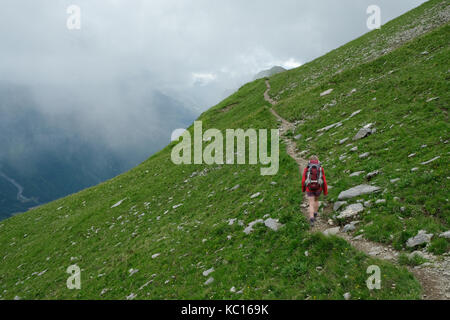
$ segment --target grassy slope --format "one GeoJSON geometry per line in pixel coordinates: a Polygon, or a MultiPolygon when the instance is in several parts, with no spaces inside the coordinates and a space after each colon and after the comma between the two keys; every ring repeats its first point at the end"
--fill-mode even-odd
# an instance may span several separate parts
{"type": "MultiPolygon", "coordinates": [[[[365,176],[349,177],[351,172],[380,170],[384,173],[377,176],[371,182],[383,188],[384,193],[359,198],[365,200],[387,199],[387,203],[375,206],[364,215],[364,223],[360,225],[367,239],[393,244],[397,249],[403,248],[405,241],[422,229],[437,234],[450,228],[450,206],[448,202],[448,190],[449,130],[448,122],[449,88],[449,46],[450,26],[447,24],[390,53],[337,74],[329,75],[314,85],[290,92],[277,107],[280,114],[290,119],[309,119],[305,124],[297,127],[296,132],[304,134],[304,138],[298,142],[299,149],[318,154],[327,168],[328,178],[335,187],[330,193],[331,201],[337,200],[338,193],[357,184],[366,183],[365,176]],[[355,142],[351,139],[359,129],[372,122],[379,132],[368,138],[355,142]],[[319,129],[347,118],[356,110],[363,110],[338,128],[329,130],[320,136],[314,133],[319,129]],[[441,158],[426,167],[420,164],[437,156],[441,158]],[[320,98],[320,93],[331,88],[335,89],[330,95],[320,98]],[[360,159],[359,154],[370,152],[369,159],[360,159]],[[338,144],[344,138],[350,138],[344,144],[338,144]],[[392,184],[390,180],[400,178],[399,182],[392,184]],[[349,151],[354,147],[358,147],[358,152],[349,151]],[[320,106],[320,112],[310,106],[320,106]],[[348,157],[342,161],[338,159],[343,155],[348,157]],[[307,137],[313,137],[312,141],[306,142],[307,137]],[[325,106],[333,101],[334,106],[325,106]],[[414,173],[411,168],[420,168],[414,173]],[[440,98],[427,102],[431,98],[440,98]],[[350,95],[353,89],[358,90],[350,95]],[[417,155],[409,158],[412,153],[417,155]]],[[[434,239],[432,250],[436,253],[443,253],[450,248],[442,239],[434,239]]],[[[271,81],[275,87],[286,80],[276,76],[271,81]]]]}
{"type": "MultiPolygon", "coordinates": [[[[281,147],[280,172],[274,177],[260,177],[258,166],[174,166],[170,160],[171,145],[133,170],[97,186],[4,221],[0,225],[0,297],[10,299],[17,295],[25,299],[40,298],[106,298],[123,299],[133,292],[139,298],[215,298],[263,298],[302,299],[308,297],[320,299],[342,299],[343,292],[351,292],[353,298],[418,298],[421,292],[417,281],[404,269],[373,259],[355,251],[343,240],[307,234],[308,226],[299,209],[300,202],[298,168],[281,147]],[[246,224],[267,214],[286,224],[280,231],[274,232],[258,225],[250,236],[243,233],[243,227],[226,223],[231,218],[238,218],[246,224]],[[365,286],[366,267],[373,264],[380,265],[383,277],[382,290],[369,291],[365,286]],[[74,292],[66,288],[66,267],[75,263],[82,267],[82,289],[74,292]],[[215,267],[213,284],[206,286],[202,271],[215,267]],[[229,292],[231,286],[244,290],[241,296],[229,292]],[[110,207],[122,198],[126,200],[116,208],[110,207]],[[250,196],[258,191],[262,193],[260,197],[252,200],[250,196]],[[130,277],[128,270],[132,268],[140,270],[130,277]],[[242,187],[234,191],[228,190],[238,184],[242,187]],[[155,260],[150,257],[156,253],[162,253],[155,260]],[[181,207],[173,209],[174,205],[183,203],[181,207]],[[99,295],[103,289],[108,289],[105,294],[99,295]],[[192,176],[195,171],[202,174],[192,176]],[[152,282],[140,290],[148,281],[152,282]]],[[[273,128],[277,125],[262,98],[265,87],[263,79],[244,86],[235,94],[201,116],[205,127],[226,128],[273,128]]],[[[341,164],[323,150],[330,148],[337,155],[343,147],[334,145],[335,141],[354,132],[353,127],[372,120],[363,118],[371,113],[365,113],[344,125],[332,139],[324,139],[334,132],[329,132],[312,143],[311,148],[325,158],[332,186],[331,197],[335,198],[340,189],[358,183],[341,175],[343,170],[366,164],[351,161],[341,164]]],[[[344,83],[335,86],[334,99],[353,85],[359,89],[351,98],[354,103],[341,102],[317,121],[308,122],[299,132],[309,132],[334,118],[341,119],[341,112],[348,113],[362,102],[381,109],[371,98],[374,93],[357,86],[351,68],[333,79],[344,83]]],[[[301,118],[308,109],[303,105],[321,105],[331,98],[318,99],[318,93],[330,86],[331,78],[324,76],[323,80],[307,89],[292,90],[281,96],[280,113],[292,119],[301,118]]],[[[275,76],[271,81],[275,93],[310,67],[306,66],[296,70],[275,76]]],[[[360,150],[373,148],[384,141],[374,136],[359,143],[360,150]]],[[[430,70],[436,71],[437,60],[445,57],[445,47],[431,53],[430,70]]],[[[447,222],[431,218],[422,219],[440,231],[447,222]]],[[[404,119],[405,125],[417,117],[429,117],[427,108],[404,119]]],[[[389,216],[378,208],[373,208],[367,219],[389,216]]],[[[440,95],[440,100],[429,103],[430,107],[446,102],[446,91],[428,94],[440,95]]],[[[447,28],[431,36],[442,45],[439,35],[448,34],[447,28]]],[[[369,65],[357,67],[377,71],[378,60],[369,65]]],[[[408,81],[407,68],[391,74],[398,78],[403,73],[408,81]]],[[[382,114],[376,120],[380,135],[383,125],[382,114]]],[[[446,84],[444,80],[431,87],[441,91],[446,84]]],[[[386,176],[381,176],[374,181],[383,187],[386,176]]],[[[382,86],[377,93],[377,101],[383,100],[382,86]]],[[[418,80],[431,76],[427,68],[418,80]]],[[[381,162],[371,163],[372,157],[369,168],[381,166],[381,162]]],[[[447,126],[440,133],[445,141],[447,126]]],[[[394,127],[397,135],[402,134],[401,128],[394,127]]],[[[445,163],[438,161],[436,171],[445,163]]],[[[404,102],[404,112],[411,105],[404,102]]],[[[446,155],[442,144],[440,154],[446,155]]],[[[413,196],[418,199],[420,194],[416,191],[413,196]]]]}

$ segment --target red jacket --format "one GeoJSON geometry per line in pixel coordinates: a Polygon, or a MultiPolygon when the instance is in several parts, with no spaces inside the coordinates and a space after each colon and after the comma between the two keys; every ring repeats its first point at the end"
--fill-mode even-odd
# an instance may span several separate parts
{"type": "MultiPolygon", "coordinates": [[[[322,172],[323,184],[322,189],[321,187],[320,191],[323,191],[325,196],[328,195],[328,189],[325,174],[323,167],[321,167],[322,172]]],[[[306,167],[303,172],[302,179],[302,192],[311,192],[308,187],[305,186],[306,176],[308,168],[306,167]]],[[[313,161],[312,163],[314,163],[313,161]]]]}

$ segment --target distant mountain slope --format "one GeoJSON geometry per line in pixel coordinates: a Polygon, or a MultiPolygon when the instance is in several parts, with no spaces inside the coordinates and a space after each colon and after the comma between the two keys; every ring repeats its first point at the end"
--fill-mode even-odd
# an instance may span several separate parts
{"type": "Polygon", "coordinates": [[[275,66],[271,68],[270,69],[259,72],[254,78],[254,80],[255,80],[272,76],[279,73],[286,71],[287,70],[280,66],[275,66]]]}
{"type": "MultiPolygon", "coordinates": [[[[144,160],[151,154],[166,145],[170,140],[171,131],[177,128],[189,126],[195,115],[177,101],[159,92],[150,92],[146,97],[147,101],[137,101],[140,110],[146,111],[144,116],[153,116],[144,124],[136,124],[136,128],[128,128],[124,135],[132,137],[135,130],[141,130],[152,133],[151,137],[129,139],[127,145],[113,146],[98,129],[81,124],[76,114],[62,112],[55,114],[44,112],[46,108],[41,106],[27,87],[4,83],[0,83],[0,157],[0,220],[10,215],[73,193],[111,178],[133,167],[144,160]],[[18,186],[22,189],[21,193],[24,198],[18,197],[18,186]],[[96,135],[95,140],[89,135],[96,135]]],[[[96,122],[96,127],[105,126],[105,120],[99,118],[96,122]]],[[[127,114],[134,114],[132,108],[124,109],[127,114]]],[[[136,134],[144,136],[140,131],[136,134]]]]}
{"type": "MultiPolygon", "coordinates": [[[[174,165],[170,159],[174,142],[132,170],[96,186],[0,222],[0,259],[0,298],[55,299],[344,299],[344,294],[350,293],[352,299],[417,299],[422,297],[422,287],[407,269],[359,252],[341,238],[308,232],[309,226],[299,207],[302,199],[298,167],[281,144],[279,173],[274,176],[260,176],[260,165],[174,165]],[[70,290],[66,288],[67,268],[74,263],[81,268],[82,290],[70,290]],[[366,286],[367,267],[377,265],[382,271],[382,289],[370,291],[366,286]],[[270,228],[269,218],[278,219],[283,226],[276,231],[270,228]],[[243,232],[253,224],[253,232],[243,232]]],[[[448,180],[448,84],[449,28],[447,16],[449,1],[433,0],[389,23],[379,31],[372,32],[304,66],[270,77],[271,96],[278,101],[275,110],[296,124],[296,131],[287,134],[298,138],[298,152],[306,156],[316,153],[323,161],[331,187],[329,198],[323,201],[321,214],[338,226],[341,211],[333,212],[333,205],[343,191],[363,183],[379,186],[382,192],[347,199],[348,204],[360,203],[363,208],[353,235],[392,245],[406,254],[401,260],[407,264],[421,264],[422,260],[408,260],[406,253],[426,246],[407,247],[407,241],[421,229],[434,236],[424,251],[439,255],[449,250],[449,241],[439,235],[449,229],[448,180]],[[359,140],[352,140],[363,127],[373,130],[369,136],[359,140]],[[419,26],[421,31],[407,37],[400,36],[419,26]],[[363,55],[368,44],[378,53],[363,55]],[[399,39],[392,48],[388,39],[399,39]],[[370,179],[365,175],[380,170],[370,179]]],[[[276,128],[278,124],[263,96],[266,89],[265,81],[261,79],[244,86],[234,94],[200,116],[204,129],[253,128],[276,128]]]]}

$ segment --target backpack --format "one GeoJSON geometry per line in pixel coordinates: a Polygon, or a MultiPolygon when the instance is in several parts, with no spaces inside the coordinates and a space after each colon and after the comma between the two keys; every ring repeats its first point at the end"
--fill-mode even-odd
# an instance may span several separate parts
{"type": "Polygon", "coordinates": [[[322,172],[320,163],[313,163],[309,162],[308,164],[306,176],[305,186],[307,187],[313,192],[317,191],[321,189],[323,184],[322,172]]]}

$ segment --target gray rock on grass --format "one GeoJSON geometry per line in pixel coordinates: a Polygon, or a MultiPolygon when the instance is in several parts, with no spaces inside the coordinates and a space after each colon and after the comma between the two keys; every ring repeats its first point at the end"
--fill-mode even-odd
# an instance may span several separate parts
{"type": "Polygon", "coordinates": [[[263,219],[259,219],[249,223],[247,227],[244,229],[244,233],[249,234],[252,232],[253,232],[253,226],[254,226],[259,223],[264,223],[264,220],[263,219]]]}
{"type": "Polygon", "coordinates": [[[355,231],[356,228],[355,225],[357,223],[353,222],[351,223],[350,223],[344,226],[342,230],[343,233],[346,233],[355,231]]]}
{"type": "Polygon", "coordinates": [[[433,236],[433,234],[427,234],[426,231],[422,230],[420,230],[416,236],[411,238],[407,240],[406,245],[406,246],[411,248],[412,247],[418,246],[423,244],[431,242],[431,240],[433,236]]]}
{"type": "Polygon", "coordinates": [[[380,188],[375,186],[367,185],[363,184],[344,191],[339,194],[338,199],[340,201],[349,199],[362,195],[369,194],[380,191],[380,188]]]}
{"type": "Polygon", "coordinates": [[[328,95],[332,93],[334,89],[329,89],[325,91],[320,94],[321,97],[328,95]]]}
{"type": "Polygon", "coordinates": [[[278,222],[280,221],[277,219],[268,218],[268,219],[264,221],[265,226],[275,231],[277,231],[284,225],[278,222]]]}
{"type": "Polygon", "coordinates": [[[380,170],[376,170],[376,171],[371,172],[366,175],[366,179],[369,180],[370,180],[381,173],[381,171],[380,170]]]}
{"type": "Polygon", "coordinates": [[[450,230],[445,232],[444,232],[439,235],[439,237],[443,238],[450,239],[450,230]]]}
{"type": "Polygon", "coordinates": [[[364,153],[360,155],[359,156],[360,159],[364,159],[369,157],[371,155],[369,154],[371,153],[368,152],[364,153]]]}
{"type": "Polygon", "coordinates": [[[355,141],[363,139],[376,132],[376,130],[375,129],[367,128],[363,128],[358,131],[358,132],[353,138],[354,142],[355,141]]]}
{"type": "Polygon", "coordinates": [[[363,171],[358,171],[356,172],[355,172],[351,174],[350,173],[350,177],[355,177],[359,176],[365,172],[363,171]]]}
{"type": "Polygon", "coordinates": [[[338,211],[341,207],[347,204],[347,201],[336,201],[338,202],[334,203],[333,209],[334,211],[338,211]]]}
{"type": "Polygon", "coordinates": [[[339,233],[340,229],[340,227],[333,227],[335,228],[330,228],[325,230],[324,232],[323,230],[323,234],[327,236],[332,235],[337,235],[339,233]]]}
{"type": "Polygon", "coordinates": [[[352,204],[346,207],[342,213],[336,217],[339,220],[343,220],[352,218],[356,216],[361,212],[364,211],[364,206],[360,203],[355,203],[357,204],[352,204]]]}
{"type": "Polygon", "coordinates": [[[215,268],[211,268],[207,270],[206,270],[201,274],[204,274],[202,275],[206,277],[207,276],[216,270],[213,269],[215,268]]]}

